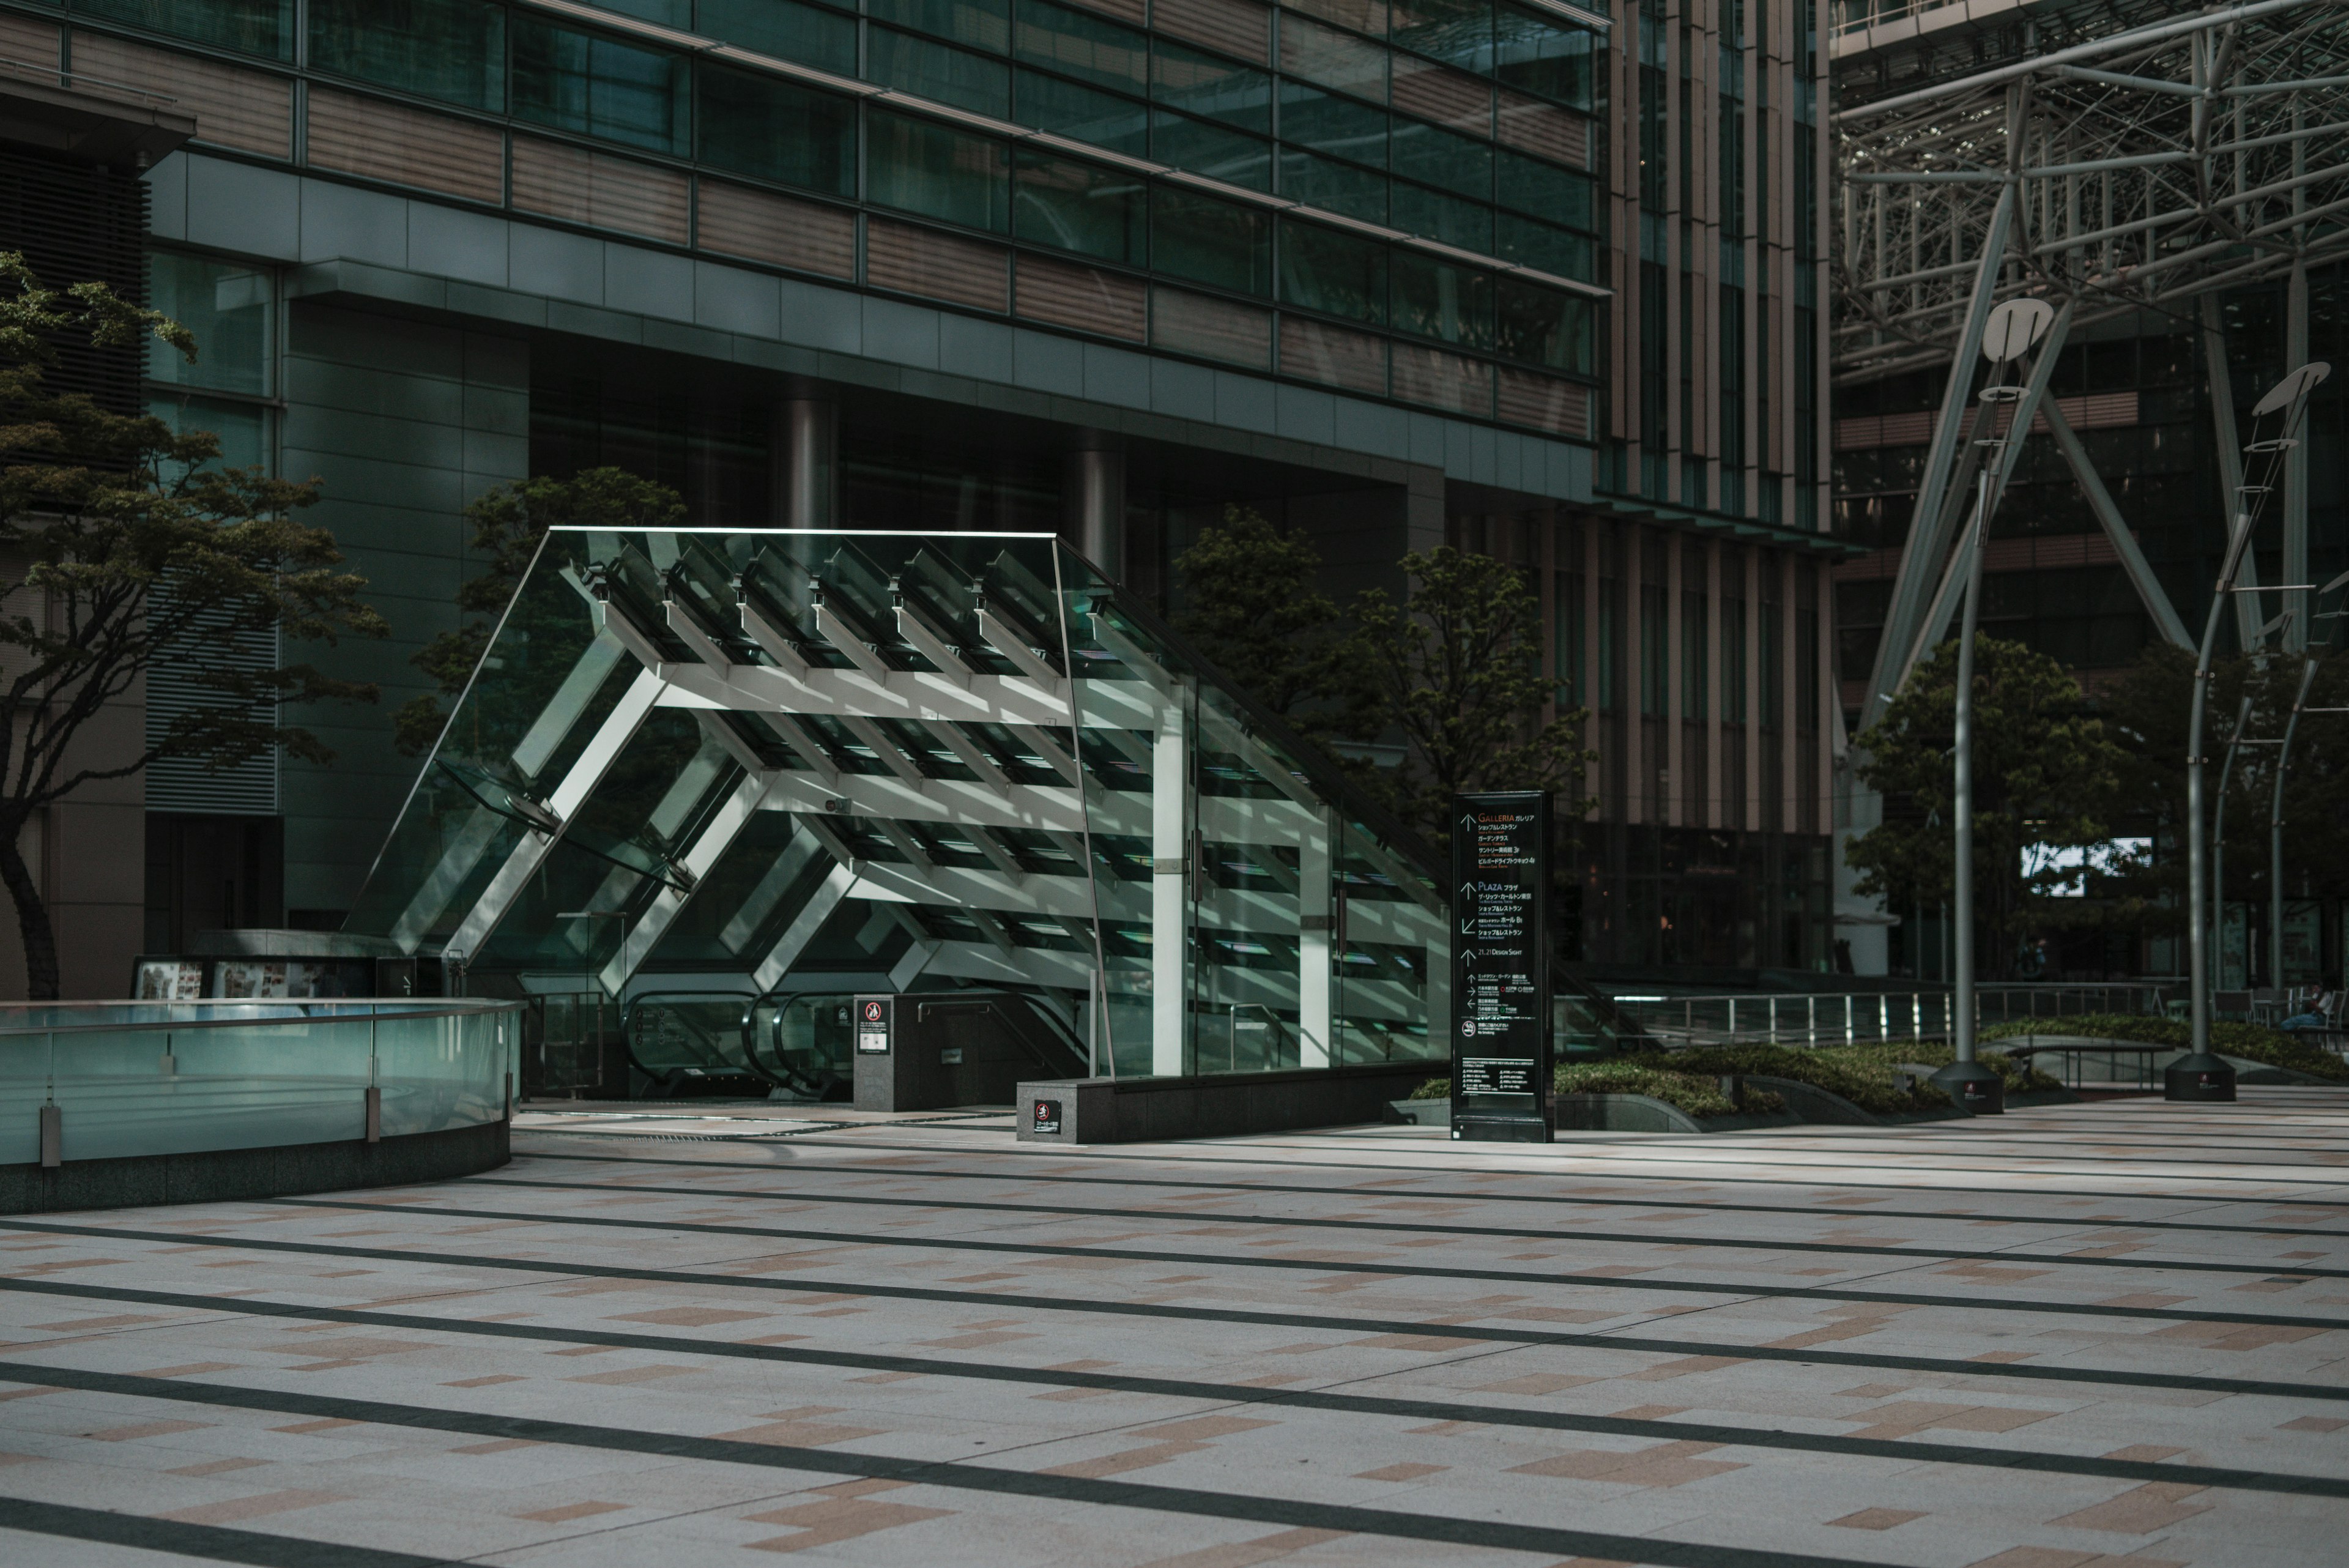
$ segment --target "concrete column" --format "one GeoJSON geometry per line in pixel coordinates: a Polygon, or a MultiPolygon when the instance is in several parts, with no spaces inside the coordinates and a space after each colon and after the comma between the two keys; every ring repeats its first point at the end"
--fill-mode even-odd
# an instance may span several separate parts
{"type": "Polygon", "coordinates": [[[1761,683],[1763,630],[1761,576],[1765,558],[1759,548],[1746,546],[1744,582],[1746,598],[1744,680],[1745,694],[1744,751],[1745,824],[1750,829],[1760,830],[1768,826],[1762,819],[1763,716],[1761,683]]]}
{"type": "Polygon", "coordinates": [[[1780,657],[1781,810],[1780,831],[1790,833],[1799,832],[1799,755],[1797,728],[1799,671],[1796,565],[1792,550],[1781,552],[1777,565],[1780,582],[1780,657]]]}
{"type": "Polygon", "coordinates": [[[1329,1066],[1335,1053],[1332,981],[1335,937],[1333,916],[1333,835],[1330,813],[1324,810],[1305,825],[1299,843],[1299,1000],[1300,1067],[1329,1066]]]}
{"type": "Polygon", "coordinates": [[[1718,538],[1708,541],[1706,547],[1707,634],[1704,653],[1708,702],[1705,721],[1707,768],[1702,826],[1717,829],[1726,826],[1722,718],[1726,694],[1723,680],[1723,602],[1722,591],[1721,545],[1718,538]]]}
{"type": "Polygon", "coordinates": [[[1623,743],[1625,759],[1625,788],[1621,819],[1628,824],[1645,824],[1655,815],[1646,792],[1644,718],[1645,648],[1643,604],[1645,528],[1629,523],[1623,526],[1621,549],[1622,639],[1624,681],[1623,743]]]}
{"type": "Polygon", "coordinates": [[[837,404],[827,399],[811,396],[792,396],[775,404],[770,435],[771,515],[774,526],[806,529],[837,527],[837,404]]]}
{"type": "Polygon", "coordinates": [[[1158,1075],[1180,1075],[1184,1071],[1188,1016],[1187,957],[1192,944],[1186,888],[1195,873],[1187,807],[1188,750],[1183,695],[1179,688],[1161,707],[1152,760],[1153,877],[1151,970],[1153,1019],[1151,1072],[1158,1075]]]}
{"type": "Polygon", "coordinates": [[[1091,434],[1066,459],[1063,484],[1063,539],[1112,581],[1122,581],[1125,574],[1124,535],[1126,503],[1125,461],[1123,447],[1112,439],[1091,434]]]}
{"type": "Polygon", "coordinates": [[[1682,806],[1687,781],[1683,740],[1684,630],[1682,609],[1684,546],[1679,535],[1669,535],[1665,586],[1664,776],[1659,816],[1661,825],[1682,826],[1687,821],[1682,806]]]}

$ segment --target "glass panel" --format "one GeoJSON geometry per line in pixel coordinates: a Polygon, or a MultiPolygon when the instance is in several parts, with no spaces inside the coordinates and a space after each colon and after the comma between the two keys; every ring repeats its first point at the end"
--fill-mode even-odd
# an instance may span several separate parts
{"type": "Polygon", "coordinates": [[[1147,191],[1142,180],[1122,171],[1019,150],[1014,171],[1013,230],[1019,237],[1131,265],[1143,265],[1147,191]]]}
{"type": "Polygon", "coordinates": [[[1469,70],[1485,70],[1491,66],[1493,47],[1493,0],[1397,0],[1392,8],[1392,36],[1397,44],[1469,70]]]}
{"type": "Polygon", "coordinates": [[[1144,96],[1148,88],[1148,42],[1144,33],[1100,17],[1035,0],[1020,0],[1015,16],[1014,54],[1019,60],[1098,85],[1144,96]]]}
{"type": "MultiPolygon", "coordinates": [[[[52,1036],[33,1027],[0,1032],[0,1165],[33,1166],[40,1158],[38,1112],[48,1097],[51,1080],[52,1036]]],[[[39,1022],[37,1013],[29,1009],[20,1014],[28,1024],[39,1022]]]]}
{"type": "Polygon", "coordinates": [[[855,109],[852,101],[765,77],[704,65],[698,74],[700,156],[704,161],[741,173],[845,197],[854,194],[855,109]]]}
{"type": "Polygon", "coordinates": [[[692,21],[693,0],[590,0],[597,8],[680,29],[689,28],[692,21]]]}
{"type": "Polygon", "coordinates": [[[1008,118],[1010,106],[1010,69],[1001,62],[887,27],[874,26],[868,29],[867,78],[897,89],[998,119],[1008,118]]]}
{"type": "Polygon", "coordinates": [[[182,385],[266,396],[273,391],[274,288],[271,275],[256,268],[167,251],[152,251],[147,257],[149,303],[194,333],[200,356],[193,364],[171,346],[150,340],[146,375],[151,379],[182,385]]]}
{"type": "Polygon", "coordinates": [[[1384,174],[1286,148],[1281,154],[1280,192],[1299,202],[1371,223],[1385,225],[1389,213],[1389,182],[1384,174]]]}
{"type": "Polygon", "coordinates": [[[1148,110],[1143,104],[1032,70],[1015,70],[1015,118],[1019,123],[1081,140],[1099,148],[1136,157],[1148,156],[1148,110]]]}
{"type": "Polygon", "coordinates": [[[1239,292],[1263,294],[1268,290],[1269,223],[1265,213],[1210,197],[1162,185],[1153,191],[1152,262],[1154,269],[1239,292]]]}
{"type": "Polygon", "coordinates": [[[1161,36],[1154,40],[1153,92],[1158,102],[1192,113],[1265,134],[1271,130],[1271,78],[1268,73],[1191,49],[1161,36]]]}
{"type": "Polygon", "coordinates": [[[682,58],[517,16],[512,23],[513,113],[520,119],[657,151],[681,153],[688,148],[686,63],[682,58]]]}
{"type": "Polygon", "coordinates": [[[78,14],[108,18],[213,46],[280,59],[292,58],[294,0],[72,0],[72,9],[78,14]]]}
{"type": "Polygon", "coordinates": [[[1527,362],[1585,374],[1592,373],[1592,313],[1588,300],[1504,276],[1496,282],[1497,319],[1496,347],[1501,353],[1527,362]]]}
{"type": "Polygon", "coordinates": [[[1009,43],[1009,0],[867,0],[866,14],[872,17],[999,54],[1005,52],[1009,43]]]}
{"type": "Polygon", "coordinates": [[[1392,166],[1395,173],[1421,181],[1454,194],[1478,199],[1489,198],[1492,187],[1493,150],[1488,144],[1398,116],[1391,136],[1392,166]]]}
{"type": "Polygon", "coordinates": [[[147,413],[161,420],[177,434],[211,432],[219,441],[220,455],[216,461],[203,465],[208,469],[274,465],[270,432],[270,411],[265,406],[197,397],[166,396],[149,398],[147,413]]]}
{"type": "Polygon", "coordinates": [[[1009,197],[1009,152],[1006,143],[897,114],[875,111],[869,118],[867,194],[874,202],[972,226],[999,231],[1007,227],[1009,197]]]}
{"type": "Polygon", "coordinates": [[[1391,191],[1392,223],[1395,228],[1464,249],[1489,254],[1494,251],[1494,213],[1479,201],[1464,200],[1449,194],[1395,181],[1391,191]]]}
{"type": "Polygon", "coordinates": [[[1293,82],[1282,83],[1280,134],[1284,141],[1380,168],[1387,167],[1388,111],[1293,82]]]}
{"type": "Polygon", "coordinates": [[[1387,102],[1389,54],[1382,47],[1309,20],[1290,10],[1280,14],[1280,61],[1283,73],[1379,103],[1387,102]]]}
{"type": "Polygon", "coordinates": [[[1502,205],[1575,228],[1588,230],[1594,226],[1593,182],[1588,176],[1502,149],[1496,151],[1496,196],[1502,205]]]}
{"type": "Polygon", "coordinates": [[[1577,234],[1505,212],[1496,214],[1496,244],[1493,254],[1502,259],[1561,276],[1598,282],[1594,241],[1586,235],[1577,234]]]}
{"type": "Polygon", "coordinates": [[[1599,47],[1591,32],[1506,3],[1497,9],[1494,76],[1509,86],[1553,99],[1588,111],[1592,109],[1592,62],[1599,47]]]}
{"type": "Polygon", "coordinates": [[[1491,347],[1492,279],[1487,274],[1441,263],[1398,246],[1392,257],[1393,325],[1399,329],[1479,348],[1491,347]]]}
{"type": "Polygon", "coordinates": [[[1269,190],[1271,182],[1270,144],[1220,125],[1159,109],[1153,112],[1152,155],[1158,161],[1244,187],[1269,190]]]}
{"type": "Polygon", "coordinates": [[[696,32],[760,53],[803,63],[843,76],[856,74],[856,22],[854,17],[792,0],[700,0],[697,9],[696,32]]]}
{"type": "Polygon", "coordinates": [[[505,67],[504,9],[467,0],[311,0],[308,11],[308,63],[315,68],[471,108],[494,111],[503,107],[505,67]]]}
{"type": "Polygon", "coordinates": [[[1382,243],[1285,218],[1281,223],[1280,294],[1285,303],[1375,324],[1385,322],[1388,292],[1386,247],[1382,243]]]}

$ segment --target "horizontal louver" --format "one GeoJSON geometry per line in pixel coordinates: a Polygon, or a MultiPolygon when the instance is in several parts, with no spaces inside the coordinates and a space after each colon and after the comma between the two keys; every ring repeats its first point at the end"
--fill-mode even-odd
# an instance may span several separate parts
{"type": "Polygon", "coordinates": [[[697,244],[703,249],[802,271],[845,279],[854,276],[854,214],[846,211],[703,179],[698,186],[697,212],[697,244]]]}
{"type": "Polygon", "coordinates": [[[1154,0],[1150,25],[1158,32],[1259,64],[1268,63],[1268,10],[1247,0],[1154,0]]]}
{"type": "Polygon", "coordinates": [[[1296,317],[1284,317],[1281,332],[1281,369],[1285,374],[1353,391],[1382,396],[1387,390],[1387,342],[1380,337],[1296,317]]]}
{"type": "Polygon", "coordinates": [[[196,119],[195,140],[283,160],[291,156],[292,87],[289,80],[208,60],[164,51],[96,34],[77,32],[72,41],[76,88],[106,97],[109,83],[172,99],[170,108],[196,119]]]}
{"type": "MultiPolygon", "coordinates": [[[[150,748],[160,743],[181,715],[221,707],[220,696],[202,682],[204,672],[226,670],[257,673],[277,667],[277,639],[274,630],[231,632],[223,627],[224,616],[198,614],[191,628],[206,646],[202,659],[166,657],[150,668],[146,680],[145,740],[150,748]]],[[[145,774],[146,806],[150,811],[236,815],[274,815],[279,810],[278,756],[274,749],[227,768],[215,768],[201,758],[169,759],[150,764],[145,774]]],[[[256,705],[251,716],[265,724],[278,722],[274,703],[256,705]]]]}
{"type": "Polygon", "coordinates": [[[1138,26],[1145,23],[1146,0],[1070,0],[1075,5],[1119,18],[1138,26]]]}
{"type": "Polygon", "coordinates": [[[1156,348],[1217,359],[1258,369],[1270,369],[1272,331],[1270,313],[1214,298],[1163,288],[1152,289],[1152,342],[1156,348]]]}
{"type": "Polygon", "coordinates": [[[54,23],[11,15],[0,15],[0,60],[11,63],[0,66],[0,76],[27,77],[56,86],[54,71],[26,72],[18,67],[56,67],[60,57],[60,28],[54,23]]]}
{"type": "Polygon", "coordinates": [[[1420,117],[1482,138],[1491,136],[1493,88],[1480,78],[1398,54],[1394,57],[1392,89],[1394,107],[1420,117]]]}
{"type": "Polygon", "coordinates": [[[1004,248],[937,232],[877,219],[867,220],[866,280],[869,285],[995,312],[1006,311],[1009,304],[1009,254],[1004,248]]]}
{"type": "Polygon", "coordinates": [[[504,137],[496,128],[314,87],[309,95],[306,119],[306,156],[311,165],[485,202],[498,203],[503,200],[504,137]]]}
{"type": "Polygon", "coordinates": [[[1451,411],[1491,418],[1493,402],[1492,369],[1489,365],[1432,348],[1399,344],[1393,347],[1392,394],[1399,399],[1451,411]]]}
{"type": "Polygon", "coordinates": [[[1145,337],[1145,290],[1142,283],[1133,278],[1024,254],[1018,260],[1017,314],[1025,318],[1136,342],[1145,337]]]}
{"type": "Polygon", "coordinates": [[[1580,117],[1564,109],[1502,89],[1498,115],[1498,139],[1505,143],[1577,169],[1588,168],[1589,160],[1589,137],[1588,122],[1580,117]]]}
{"type": "Polygon", "coordinates": [[[1582,385],[1505,369],[1499,370],[1498,417],[1505,421],[1576,439],[1588,439],[1590,390],[1582,385]]]}
{"type": "Polygon", "coordinates": [[[517,136],[512,148],[512,204],[514,208],[580,224],[635,234],[680,245],[687,244],[689,184],[684,173],[562,144],[517,136]]]}

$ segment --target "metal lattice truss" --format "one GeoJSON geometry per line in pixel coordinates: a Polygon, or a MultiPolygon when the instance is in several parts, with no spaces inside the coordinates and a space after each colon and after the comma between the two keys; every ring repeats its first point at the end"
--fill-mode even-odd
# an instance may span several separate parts
{"type": "MultiPolygon", "coordinates": [[[[1974,493],[1977,462],[1994,463],[1992,508],[2023,442],[1983,448],[1976,441],[2042,420],[2068,461],[2161,634],[2184,646],[2187,634],[2044,383],[2069,335],[2100,320],[2151,309],[2199,325],[2207,365],[2219,367],[2216,433],[2230,495],[2241,481],[2218,291],[2276,279],[2289,282],[2289,362],[2306,358],[2306,268],[2349,255],[2349,6],[2337,0],[2266,0],[2133,26],[1836,113],[1837,192],[1834,375],[1841,387],[1956,361],[1931,443],[1864,716],[1870,722],[1947,623],[1947,608],[1929,617],[1974,493]],[[1984,323],[1996,302],[2025,295],[2048,299],[2058,314],[2027,369],[2023,399],[1997,411],[1972,398],[1984,323]]],[[[2304,452],[2287,472],[2282,535],[2284,583],[2305,580],[2307,484],[2304,452]]],[[[2255,595],[2240,604],[2242,645],[2258,646],[2269,626],[2290,649],[2305,642],[2305,607],[2287,594],[2275,625],[2262,619],[2255,595]]],[[[2007,20],[2060,13],[2073,36],[2087,6],[2012,5],[2007,20]]]]}

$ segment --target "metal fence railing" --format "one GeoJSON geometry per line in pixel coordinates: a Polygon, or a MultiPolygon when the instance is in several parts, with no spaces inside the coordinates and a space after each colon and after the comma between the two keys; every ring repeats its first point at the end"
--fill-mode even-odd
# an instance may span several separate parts
{"type": "MultiPolygon", "coordinates": [[[[1948,1038],[1952,1027],[1953,998],[1948,992],[1747,993],[1697,996],[1616,996],[1615,1006],[1650,1037],[1666,1044],[1775,1044],[1805,1046],[1948,1038]]],[[[2159,986],[2116,984],[1982,988],[1977,991],[1980,1024],[2090,1013],[2158,1013],[2163,1004],[2159,986]]]]}

